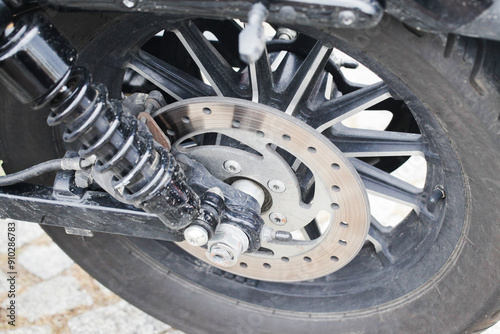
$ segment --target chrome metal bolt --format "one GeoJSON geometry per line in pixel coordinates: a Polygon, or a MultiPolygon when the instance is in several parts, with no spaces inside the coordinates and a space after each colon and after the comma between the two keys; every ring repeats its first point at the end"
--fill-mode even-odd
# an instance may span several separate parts
{"type": "Polygon", "coordinates": [[[223,245],[218,245],[212,247],[210,252],[208,256],[209,260],[216,265],[223,267],[229,267],[233,266],[237,262],[234,250],[230,249],[223,245]]]}
{"type": "Polygon", "coordinates": [[[208,241],[209,237],[208,232],[202,226],[196,225],[190,225],[184,232],[184,237],[185,239],[190,245],[198,247],[205,245],[208,241]]]}
{"type": "Polygon", "coordinates": [[[281,226],[285,225],[287,223],[287,219],[283,214],[275,212],[274,212],[269,215],[269,219],[272,220],[270,221],[276,225],[281,226]]]}
{"type": "Polygon", "coordinates": [[[433,204],[437,203],[438,202],[442,199],[446,197],[446,195],[443,186],[439,185],[440,186],[436,186],[429,199],[429,202],[433,204]]]}
{"type": "Polygon", "coordinates": [[[240,164],[237,162],[233,160],[228,160],[223,163],[223,165],[224,169],[229,173],[233,174],[237,174],[241,172],[242,169],[240,164]]]}
{"type": "Polygon", "coordinates": [[[92,184],[93,180],[93,178],[90,170],[89,169],[85,169],[83,170],[75,171],[75,176],[74,181],[76,186],[80,188],[87,188],[92,184]]]}
{"type": "Polygon", "coordinates": [[[233,266],[237,263],[240,256],[243,253],[248,249],[249,244],[249,240],[246,234],[242,230],[235,226],[227,224],[220,224],[217,228],[213,238],[208,242],[208,252],[206,252],[207,258],[215,265],[223,267],[229,267],[233,266]]]}
{"type": "Polygon", "coordinates": [[[287,28],[279,28],[277,31],[276,35],[278,39],[285,40],[294,40],[297,36],[297,32],[294,30],[287,28]]]}
{"type": "Polygon", "coordinates": [[[343,25],[348,26],[352,25],[356,20],[356,14],[352,11],[348,10],[344,10],[339,13],[339,17],[338,15],[340,21],[343,25]]]}
{"type": "Polygon", "coordinates": [[[286,186],[282,181],[275,179],[273,179],[268,182],[268,186],[270,190],[277,193],[281,193],[285,191],[286,190],[286,186]]]}

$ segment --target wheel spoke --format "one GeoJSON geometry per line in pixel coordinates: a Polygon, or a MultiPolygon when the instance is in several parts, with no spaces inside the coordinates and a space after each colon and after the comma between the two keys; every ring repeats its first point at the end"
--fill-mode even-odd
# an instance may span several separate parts
{"type": "Polygon", "coordinates": [[[378,103],[391,97],[387,87],[383,81],[360,89],[336,99],[326,102],[314,111],[314,115],[308,123],[320,132],[322,132],[335,124],[340,122],[357,113],[377,104],[378,103]]]}
{"type": "Polygon", "coordinates": [[[409,156],[414,155],[425,156],[428,151],[427,145],[420,134],[405,133],[388,131],[380,131],[360,129],[355,129],[346,127],[341,124],[337,124],[327,136],[347,157],[373,157],[396,156],[409,156]]]}
{"type": "Polygon", "coordinates": [[[201,96],[211,96],[216,94],[210,86],[163,61],[144,51],[140,51],[132,55],[130,59],[124,66],[133,70],[157,86],[172,97],[178,100],[201,96]]]}
{"type": "Polygon", "coordinates": [[[306,96],[308,96],[307,92],[312,89],[320,76],[332,52],[332,48],[329,48],[323,45],[319,42],[317,42],[299,68],[291,80],[286,89],[286,94],[284,94],[283,107],[286,113],[292,115],[300,101],[306,96]]]}
{"type": "Polygon", "coordinates": [[[309,224],[305,226],[305,230],[310,239],[313,240],[320,237],[321,235],[321,233],[316,221],[314,221],[309,224]]]}
{"type": "Polygon", "coordinates": [[[238,84],[238,75],[229,64],[216,49],[211,42],[207,40],[203,34],[191,20],[179,26],[174,32],[198,66],[200,70],[210,83],[218,96],[233,97],[241,97],[241,91],[238,84]]]}
{"type": "Polygon", "coordinates": [[[264,102],[269,100],[269,94],[273,88],[273,84],[271,68],[267,52],[266,50],[263,55],[259,59],[255,64],[249,64],[250,81],[252,92],[252,102],[264,102]]]}
{"type": "Polygon", "coordinates": [[[272,64],[272,68],[274,79],[276,83],[276,90],[279,92],[286,92],[288,86],[292,80],[294,75],[297,71],[300,66],[300,61],[296,55],[292,53],[284,51],[281,51],[279,55],[274,60],[272,64]]]}
{"type": "Polygon", "coordinates": [[[360,160],[355,158],[350,158],[351,161],[361,177],[368,192],[374,193],[379,196],[390,200],[413,208],[417,213],[420,212],[419,199],[420,189],[383,171],[360,160]]]}
{"type": "Polygon", "coordinates": [[[395,263],[397,258],[391,253],[389,248],[390,244],[390,238],[389,234],[392,228],[381,225],[372,215],[369,232],[367,239],[371,243],[372,243],[376,251],[378,256],[384,265],[387,266],[395,263]]]}
{"type": "Polygon", "coordinates": [[[215,21],[212,20],[196,19],[196,24],[200,31],[208,31],[216,35],[217,41],[211,41],[220,54],[233,66],[240,66],[241,62],[238,50],[239,36],[240,33],[243,28],[239,24],[233,20],[215,21]]]}

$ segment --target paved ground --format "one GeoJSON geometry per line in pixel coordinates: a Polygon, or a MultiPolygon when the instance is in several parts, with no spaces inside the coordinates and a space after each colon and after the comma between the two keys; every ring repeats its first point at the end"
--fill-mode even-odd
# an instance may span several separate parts
{"type": "Polygon", "coordinates": [[[8,284],[7,279],[7,221],[0,221],[0,334],[47,334],[52,333],[91,334],[95,333],[110,334],[184,334],[149,316],[121,299],[93,279],[60,250],[43,231],[38,225],[21,222],[17,223],[17,294],[18,316],[15,329],[7,324],[6,313],[8,284]]]}

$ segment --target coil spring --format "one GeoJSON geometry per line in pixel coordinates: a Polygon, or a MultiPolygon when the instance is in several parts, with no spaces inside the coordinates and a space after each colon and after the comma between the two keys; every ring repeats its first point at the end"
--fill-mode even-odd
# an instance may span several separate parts
{"type": "Polygon", "coordinates": [[[158,215],[160,219],[170,227],[178,229],[188,225],[199,211],[199,198],[187,185],[176,161],[168,151],[156,143],[144,124],[131,116],[124,115],[120,105],[108,100],[106,87],[99,84],[92,84],[88,70],[77,67],[73,72],[65,86],[51,102],[51,111],[47,123],[52,126],[64,124],[67,128],[63,135],[63,140],[69,143],[78,142],[82,144],[78,154],[85,158],[93,155],[97,157],[96,171],[100,173],[112,172],[112,186],[115,192],[114,196],[126,203],[132,204],[158,215]]]}

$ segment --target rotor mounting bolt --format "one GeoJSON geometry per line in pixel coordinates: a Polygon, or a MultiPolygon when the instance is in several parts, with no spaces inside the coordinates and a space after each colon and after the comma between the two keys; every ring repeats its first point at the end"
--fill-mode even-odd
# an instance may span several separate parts
{"type": "Polygon", "coordinates": [[[270,190],[276,193],[283,193],[285,190],[286,192],[286,186],[282,181],[275,179],[273,179],[268,182],[268,186],[270,190]]]}
{"type": "Polygon", "coordinates": [[[273,224],[280,226],[282,226],[286,224],[287,223],[287,219],[283,214],[275,212],[274,212],[269,215],[269,218],[273,224]]]}
{"type": "Polygon", "coordinates": [[[185,239],[190,245],[198,247],[205,245],[208,241],[209,237],[207,230],[201,226],[197,225],[190,225],[184,232],[184,237],[185,239]]]}
{"type": "Polygon", "coordinates": [[[348,26],[352,25],[356,20],[357,16],[356,15],[353,11],[349,10],[343,10],[345,11],[341,11],[338,15],[338,17],[340,21],[343,25],[348,26]]]}
{"type": "Polygon", "coordinates": [[[224,162],[223,166],[225,170],[229,173],[233,174],[237,174],[241,172],[242,169],[240,164],[237,162],[233,160],[228,160],[224,162]]]}

